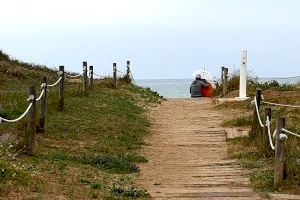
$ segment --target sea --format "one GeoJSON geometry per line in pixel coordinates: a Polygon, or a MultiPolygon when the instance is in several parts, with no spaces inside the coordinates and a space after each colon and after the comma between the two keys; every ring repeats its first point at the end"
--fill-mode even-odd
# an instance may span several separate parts
{"type": "Polygon", "coordinates": [[[154,91],[158,92],[161,95],[166,98],[189,98],[190,96],[189,90],[191,82],[194,80],[190,79],[137,79],[139,80],[135,80],[136,84],[137,85],[143,87],[149,88],[154,91]]]}
{"type": "MultiPolygon", "coordinates": [[[[154,91],[158,92],[161,95],[166,98],[189,98],[190,96],[189,90],[191,82],[194,80],[190,79],[137,79],[135,81],[137,85],[142,87],[149,88],[154,91]]],[[[256,80],[261,83],[263,82],[275,80],[277,81],[281,84],[295,84],[300,83],[300,76],[296,76],[298,77],[282,78],[257,78],[256,80]]]]}

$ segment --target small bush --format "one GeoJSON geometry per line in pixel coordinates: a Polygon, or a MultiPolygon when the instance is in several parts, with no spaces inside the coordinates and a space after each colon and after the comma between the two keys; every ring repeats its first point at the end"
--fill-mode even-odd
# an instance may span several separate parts
{"type": "Polygon", "coordinates": [[[0,51],[0,61],[3,60],[9,60],[9,56],[6,54],[1,50],[0,51]]]}
{"type": "Polygon", "coordinates": [[[274,80],[272,81],[261,83],[255,83],[254,81],[254,87],[257,88],[261,88],[263,90],[269,89],[273,89],[279,91],[294,91],[296,89],[295,85],[287,84],[281,84],[274,80]]]}
{"type": "Polygon", "coordinates": [[[111,189],[111,193],[114,195],[119,196],[130,197],[137,198],[146,197],[150,196],[147,190],[141,189],[135,186],[131,186],[127,188],[125,187],[113,185],[113,187],[111,189]]]}

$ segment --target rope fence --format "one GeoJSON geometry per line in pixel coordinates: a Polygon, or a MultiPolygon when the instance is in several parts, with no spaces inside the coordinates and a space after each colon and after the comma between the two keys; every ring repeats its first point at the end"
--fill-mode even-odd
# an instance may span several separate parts
{"type": "Polygon", "coordinates": [[[47,85],[47,87],[55,87],[59,82],[60,84],[61,79],[62,81],[62,76],[60,76],[60,77],[55,83],[47,85]]]}
{"type": "Polygon", "coordinates": [[[28,112],[31,108],[32,107],[32,103],[30,103],[25,111],[22,115],[17,118],[12,120],[3,118],[4,117],[0,117],[0,123],[1,123],[3,122],[1,121],[6,122],[12,123],[20,121],[21,119],[25,117],[28,112]]]}
{"type": "MultiPolygon", "coordinates": [[[[87,92],[93,88],[93,75],[97,76],[101,78],[106,78],[98,74],[93,71],[93,66],[89,66],[89,71],[87,68],[87,62],[83,62],[83,72],[79,74],[75,75],[66,74],[64,70],[64,66],[59,66],[59,70],[58,72],[59,78],[52,84],[47,84],[47,80],[44,76],[43,81],[40,87],[41,91],[38,97],[36,99],[36,94],[34,86],[30,87],[29,89],[28,105],[26,109],[18,118],[14,119],[7,119],[0,116],[0,124],[4,122],[10,123],[14,123],[19,121],[27,115],[27,126],[26,124],[24,143],[25,141],[25,149],[29,154],[34,155],[36,150],[36,144],[35,134],[38,132],[45,132],[46,128],[46,122],[45,124],[46,116],[46,110],[47,89],[52,87],[59,86],[59,97],[58,101],[59,105],[59,111],[64,111],[64,83],[66,77],[71,78],[77,78],[81,77],[83,85],[83,92],[87,92]],[[36,102],[41,101],[39,126],[38,130],[36,124],[37,123],[36,116],[36,102]]],[[[125,78],[126,76],[130,84],[132,79],[134,81],[130,68],[130,61],[127,61],[127,68],[125,78]]],[[[117,71],[122,72],[116,69],[116,63],[113,63],[113,72],[114,88],[117,88],[117,71]]]]}
{"type": "Polygon", "coordinates": [[[93,72],[93,76],[94,75],[100,78],[105,78],[110,76],[108,75],[100,75],[97,73],[93,72]]]}
{"type": "Polygon", "coordinates": [[[295,105],[283,104],[275,103],[264,101],[262,101],[262,103],[274,106],[291,107],[289,108],[300,108],[300,105],[295,105]]]}
{"type": "Polygon", "coordinates": [[[66,77],[73,78],[77,78],[83,75],[85,71],[84,70],[81,74],[75,75],[65,74],[66,77]]]}
{"type": "Polygon", "coordinates": [[[254,117],[252,121],[252,130],[250,131],[252,138],[254,133],[256,134],[256,130],[262,128],[264,129],[263,140],[264,147],[267,149],[270,149],[275,152],[274,173],[274,185],[277,189],[280,184],[281,184],[283,180],[283,176],[285,168],[285,152],[284,150],[285,142],[288,138],[288,135],[292,135],[300,139],[300,134],[295,133],[289,130],[285,129],[285,118],[278,118],[276,121],[276,128],[273,134],[273,138],[271,134],[271,126],[272,122],[271,117],[271,108],[269,107],[265,109],[265,123],[261,118],[260,113],[260,109],[261,103],[263,104],[275,106],[281,106],[288,107],[298,109],[300,106],[296,105],[292,105],[276,103],[269,102],[265,101],[260,101],[264,98],[261,94],[261,89],[256,89],[256,94],[253,101],[254,103],[254,117]],[[273,139],[275,139],[275,145],[273,139]]]}

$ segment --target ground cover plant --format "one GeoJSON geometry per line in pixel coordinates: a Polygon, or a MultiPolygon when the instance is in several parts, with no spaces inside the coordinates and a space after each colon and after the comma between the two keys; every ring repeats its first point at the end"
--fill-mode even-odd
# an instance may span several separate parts
{"type": "MultiPolygon", "coordinates": [[[[48,112],[46,121],[47,125],[46,133],[37,133],[37,152],[35,156],[25,155],[22,143],[26,118],[17,123],[0,123],[0,198],[21,199],[54,199],[58,197],[69,199],[119,199],[148,198],[149,196],[146,190],[135,185],[133,181],[139,170],[138,163],[147,161],[139,152],[140,147],[144,144],[143,138],[149,131],[150,124],[146,116],[146,111],[149,106],[159,103],[162,99],[159,95],[148,89],[140,88],[120,79],[117,88],[113,90],[111,78],[95,80],[94,88],[85,95],[82,91],[81,80],[75,81],[66,80],[65,93],[65,106],[64,111],[58,111],[58,92],[56,87],[48,91],[48,112]]],[[[0,116],[13,119],[23,113],[27,106],[27,89],[30,85],[35,84],[39,95],[39,85],[44,75],[52,84],[58,78],[57,71],[9,59],[5,54],[0,53],[0,77],[2,81],[0,89],[1,94],[0,103],[0,116]],[[18,69],[18,75],[14,75],[14,69],[18,69]]],[[[39,110],[39,103],[36,108],[39,110]]]]}
{"type": "MultiPolygon", "coordinates": [[[[228,140],[229,154],[231,158],[239,159],[243,167],[247,168],[250,172],[249,175],[252,185],[257,191],[267,195],[268,192],[282,192],[296,194],[300,194],[300,156],[300,139],[289,134],[286,144],[286,170],[285,179],[280,187],[276,189],[273,185],[274,171],[274,152],[265,150],[262,143],[262,138],[263,130],[259,129],[256,133],[256,137],[251,139],[247,137],[243,138],[237,138],[228,140]]],[[[296,105],[300,105],[300,89],[299,85],[292,85],[280,84],[274,81],[273,82],[263,83],[262,84],[254,83],[249,84],[248,89],[250,100],[243,102],[229,103],[216,106],[216,108],[228,112],[235,112],[240,114],[224,120],[222,125],[226,127],[251,127],[253,114],[253,105],[250,104],[255,94],[255,88],[261,88],[265,101],[277,103],[296,105]]],[[[300,133],[300,110],[296,108],[291,108],[275,106],[272,106],[272,115],[273,121],[271,126],[271,130],[275,130],[275,120],[280,117],[286,118],[286,129],[296,133],[300,133]]],[[[264,119],[263,109],[269,105],[262,105],[261,109],[261,117],[264,119]]],[[[233,95],[229,93],[228,96],[233,95]]]]}

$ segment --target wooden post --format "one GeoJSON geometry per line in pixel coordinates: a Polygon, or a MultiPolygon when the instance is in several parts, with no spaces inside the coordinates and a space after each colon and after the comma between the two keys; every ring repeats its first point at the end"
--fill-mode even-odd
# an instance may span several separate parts
{"type": "MultiPolygon", "coordinates": [[[[272,151],[269,140],[268,129],[265,125],[263,135],[263,148],[264,154],[265,156],[269,156],[271,151],[272,151]]],[[[272,113],[272,111],[270,107],[267,107],[264,109],[265,113],[265,121],[267,121],[267,116],[270,122],[271,121],[272,113]]]]}
{"type": "Polygon", "coordinates": [[[27,125],[25,131],[25,140],[24,138],[25,146],[26,150],[28,154],[33,155],[36,153],[36,101],[35,103],[36,94],[34,86],[33,86],[29,88],[29,93],[28,91],[29,97],[29,104],[32,103],[32,105],[30,109],[27,114],[27,125]]]}
{"type": "MultiPolygon", "coordinates": [[[[257,114],[255,104],[253,110],[253,114],[252,125],[251,130],[249,134],[249,137],[252,139],[256,138],[257,131],[258,132],[260,132],[260,127],[258,119],[259,116],[257,114]]],[[[259,111],[261,99],[261,89],[259,88],[256,89],[256,93],[255,97],[257,102],[258,108],[259,111]]]]}
{"type": "Polygon", "coordinates": [[[89,66],[89,76],[90,74],[89,81],[89,87],[92,91],[93,87],[93,66],[89,66]]]}
{"type": "Polygon", "coordinates": [[[223,91],[224,83],[224,71],[225,67],[223,65],[221,68],[221,78],[222,92],[222,97],[224,97],[224,91],[223,93],[224,89],[223,91]]]}
{"type": "Polygon", "coordinates": [[[126,78],[128,83],[131,83],[130,74],[130,61],[127,61],[127,65],[126,74],[126,78]]]}
{"type": "Polygon", "coordinates": [[[224,78],[223,82],[224,80],[223,89],[223,96],[225,96],[227,92],[227,83],[228,79],[227,81],[228,75],[228,68],[224,68],[224,78]]]}
{"type": "Polygon", "coordinates": [[[87,93],[87,63],[85,60],[83,63],[83,81],[82,79],[83,85],[83,92],[86,93],[87,93]]]}
{"type": "Polygon", "coordinates": [[[60,75],[62,78],[60,82],[59,83],[59,111],[65,110],[64,109],[64,76],[65,78],[64,71],[64,66],[59,66],[60,75]]]}
{"type": "Polygon", "coordinates": [[[274,184],[275,188],[278,188],[282,182],[283,181],[284,171],[285,160],[284,153],[284,148],[285,138],[280,139],[280,134],[282,133],[281,129],[284,128],[285,124],[285,118],[278,118],[276,122],[276,131],[275,146],[275,150],[274,169],[274,184]]]}
{"type": "Polygon", "coordinates": [[[42,82],[42,86],[41,91],[45,90],[44,91],[44,94],[41,99],[41,105],[40,103],[41,109],[41,113],[39,123],[39,132],[43,132],[42,133],[46,132],[46,121],[47,105],[47,80],[45,76],[44,75],[42,82]]]}
{"type": "Polygon", "coordinates": [[[117,68],[116,63],[113,63],[113,80],[114,88],[117,88],[117,68]]]}

